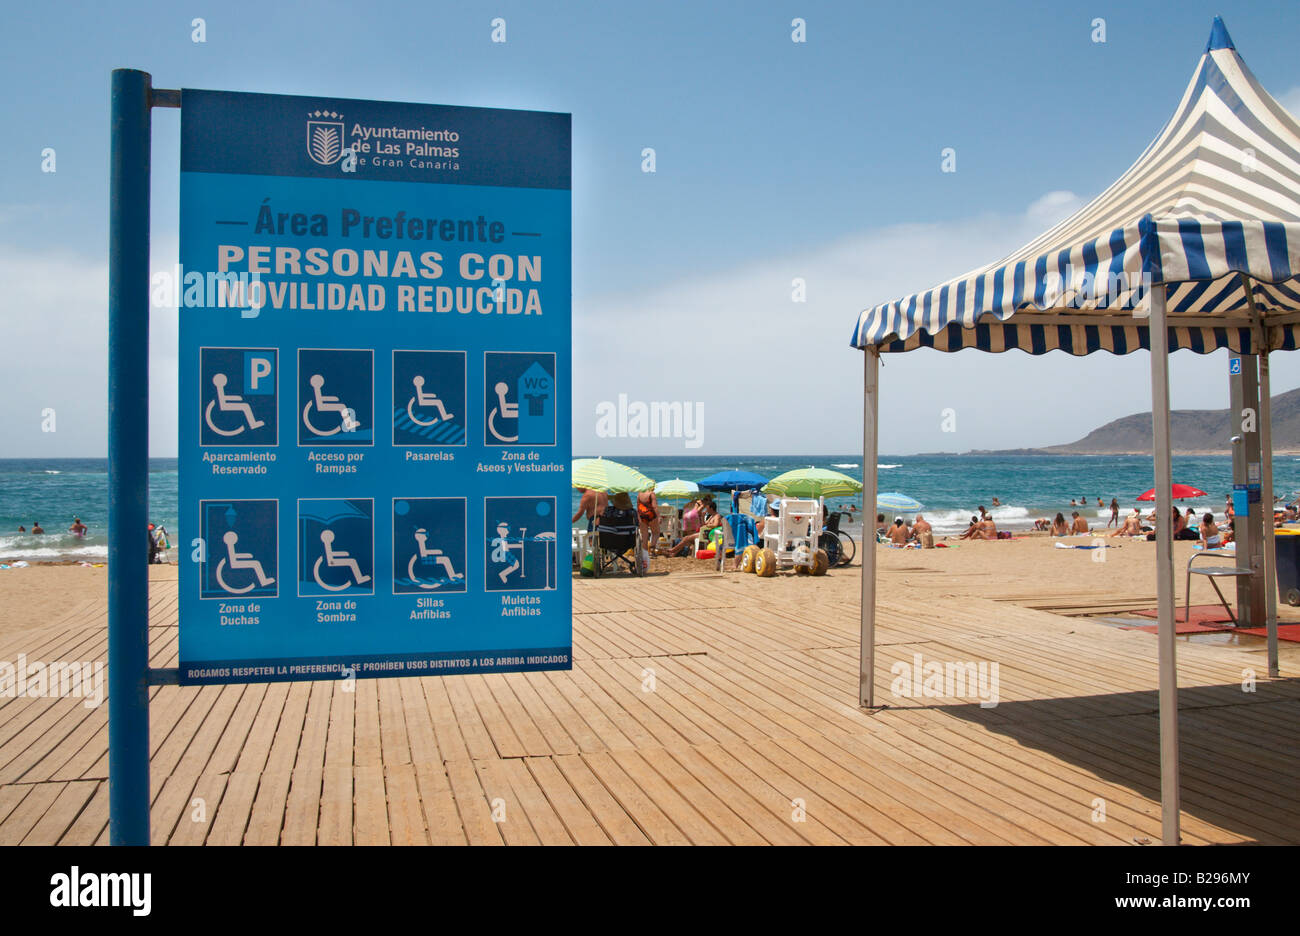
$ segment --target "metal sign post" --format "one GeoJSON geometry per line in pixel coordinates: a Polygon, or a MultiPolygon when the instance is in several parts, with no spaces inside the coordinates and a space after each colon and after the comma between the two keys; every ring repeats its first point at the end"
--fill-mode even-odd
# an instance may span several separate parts
{"type": "Polygon", "coordinates": [[[571,120],[569,114],[154,88],[146,72],[124,69],[112,73],[109,395],[110,418],[109,685],[110,839],[115,844],[149,845],[149,686],[569,669],[572,646],[571,582],[549,558],[568,504],[571,451],[571,120]],[[175,288],[180,321],[179,507],[184,541],[180,572],[179,668],[148,667],[148,374],[151,108],[181,106],[181,263],[175,288]]]}
{"type": "Polygon", "coordinates": [[[119,68],[111,74],[111,116],[109,288],[109,622],[108,629],[110,842],[115,845],[149,845],[149,747],[147,670],[148,624],[147,511],[148,477],[149,226],[152,87],[149,73],[119,68]]]}

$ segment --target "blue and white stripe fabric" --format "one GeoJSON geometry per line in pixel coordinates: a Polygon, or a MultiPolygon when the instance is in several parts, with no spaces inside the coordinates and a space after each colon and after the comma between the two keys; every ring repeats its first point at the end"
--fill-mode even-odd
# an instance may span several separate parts
{"type": "Polygon", "coordinates": [[[949,352],[971,347],[989,351],[1019,349],[1036,354],[1059,349],[1078,356],[1101,350],[1121,354],[1150,347],[1146,324],[1151,286],[1165,283],[1171,351],[1182,348],[1204,353],[1223,347],[1244,353],[1300,348],[1300,124],[1259,84],[1236,51],[1221,21],[1216,18],[1209,44],[1172,119],[1131,168],[1091,203],[1009,257],[920,293],[861,312],[853,332],[852,346],[896,353],[926,346],[949,352]]]}

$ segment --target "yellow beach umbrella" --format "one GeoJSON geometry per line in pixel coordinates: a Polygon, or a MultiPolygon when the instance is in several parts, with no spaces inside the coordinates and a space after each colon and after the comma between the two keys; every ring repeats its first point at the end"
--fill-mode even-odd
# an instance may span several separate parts
{"type": "Polygon", "coordinates": [[[574,459],[572,466],[572,487],[579,489],[586,489],[609,493],[631,493],[651,490],[654,486],[654,481],[635,469],[618,462],[601,458],[574,459]]]}
{"type": "Polygon", "coordinates": [[[812,498],[858,493],[862,491],[862,483],[840,472],[810,467],[790,471],[773,478],[763,489],[764,493],[783,497],[812,498]]]}
{"type": "Polygon", "coordinates": [[[677,478],[657,483],[654,489],[657,498],[667,500],[688,500],[699,496],[700,490],[698,484],[677,478]]]}

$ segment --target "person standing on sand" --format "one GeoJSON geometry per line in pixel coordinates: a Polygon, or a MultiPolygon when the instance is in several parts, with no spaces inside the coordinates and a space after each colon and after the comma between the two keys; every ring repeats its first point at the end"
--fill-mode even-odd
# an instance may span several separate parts
{"type": "Polygon", "coordinates": [[[571,524],[577,522],[584,514],[588,517],[587,528],[588,532],[592,531],[596,523],[608,505],[608,497],[606,493],[590,489],[582,489],[578,510],[571,519],[571,524]]]}
{"type": "Polygon", "coordinates": [[[1073,522],[1071,528],[1071,534],[1076,535],[1086,535],[1089,531],[1089,527],[1086,521],[1077,510],[1072,513],[1073,522]]]}
{"type": "Polygon", "coordinates": [[[1113,498],[1110,505],[1111,513],[1111,518],[1106,527],[1108,528],[1113,525],[1117,527],[1120,525],[1119,516],[1119,511],[1120,509],[1117,498],[1113,498]]]}
{"type": "Polygon", "coordinates": [[[658,545],[660,537],[660,524],[657,499],[653,489],[637,493],[637,507],[638,519],[642,529],[643,542],[648,543],[651,555],[657,554],[658,545]]]}

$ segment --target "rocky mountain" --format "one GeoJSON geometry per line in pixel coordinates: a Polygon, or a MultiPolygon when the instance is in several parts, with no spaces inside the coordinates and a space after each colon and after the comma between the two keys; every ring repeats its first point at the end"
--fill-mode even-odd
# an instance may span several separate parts
{"type": "MultiPolygon", "coordinates": [[[[1152,449],[1152,418],[1149,412],[1124,417],[1105,424],[1073,443],[1030,450],[1016,450],[1015,454],[1150,454],[1152,449]]],[[[1171,433],[1174,452],[1178,454],[1229,454],[1231,437],[1240,433],[1240,422],[1231,418],[1228,409],[1220,410],[1176,410],[1171,412],[1171,433]]],[[[1272,441],[1274,452],[1300,452],[1300,388],[1272,397],[1272,441]]]]}

